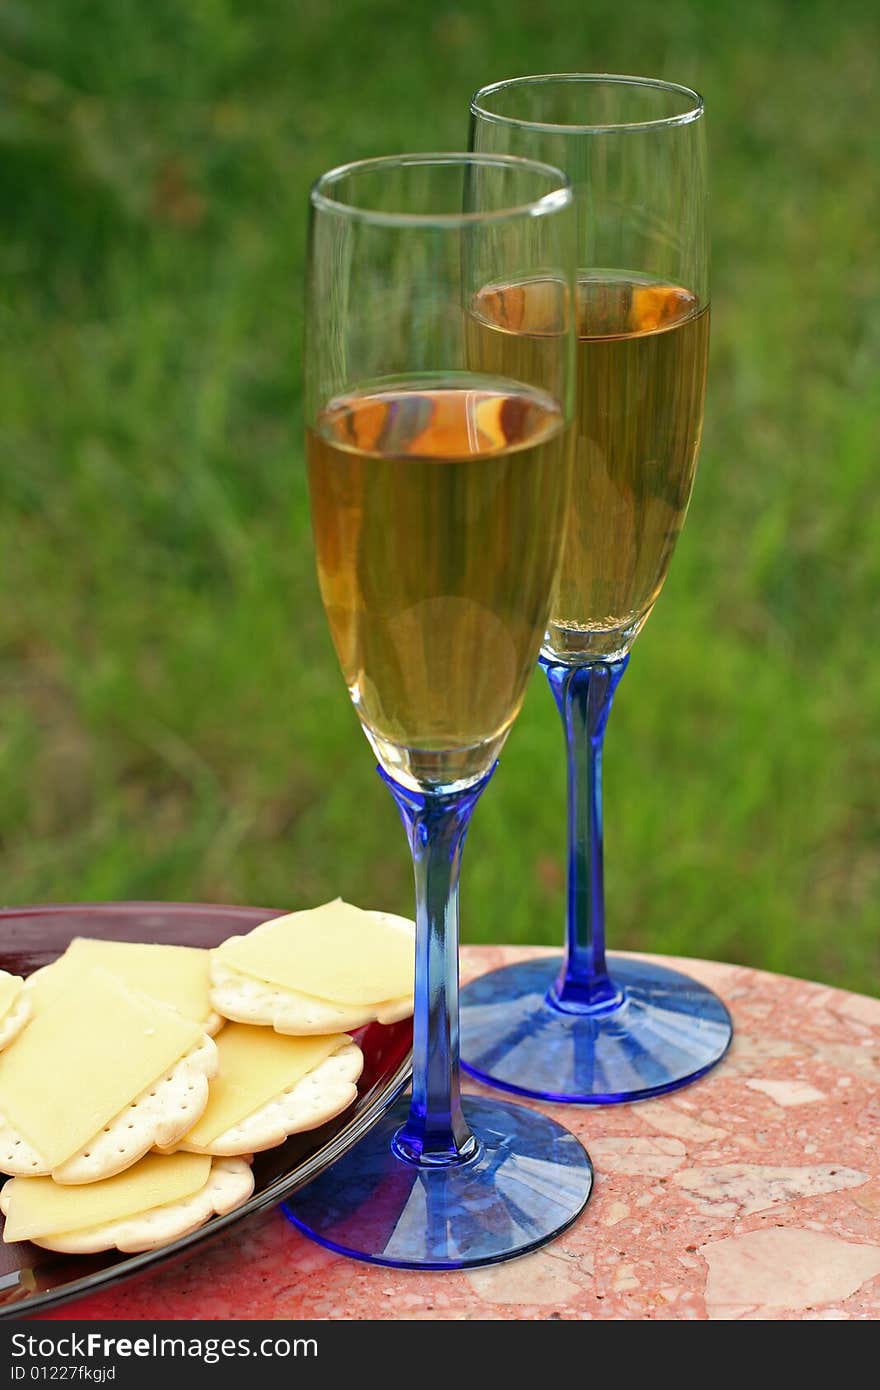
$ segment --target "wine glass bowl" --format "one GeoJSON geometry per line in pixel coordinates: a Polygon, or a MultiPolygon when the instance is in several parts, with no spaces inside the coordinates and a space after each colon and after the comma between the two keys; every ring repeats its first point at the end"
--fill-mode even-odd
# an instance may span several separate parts
{"type": "Polygon", "coordinates": [[[489,771],[522,704],[559,564],[558,549],[570,477],[571,334],[567,317],[573,218],[568,187],[560,188],[558,171],[512,158],[432,155],[368,161],[331,172],[320,179],[313,196],[310,286],[314,310],[307,315],[306,388],[308,470],[319,581],[334,644],[353,703],[381,765],[405,786],[449,791],[478,780],[489,771]],[[539,385],[528,372],[476,372],[469,361],[466,343],[472,300],[496,265],[541,267],[562,308],[539,385]],[[555,230],[562,216],[568,236],[555,230]]]}

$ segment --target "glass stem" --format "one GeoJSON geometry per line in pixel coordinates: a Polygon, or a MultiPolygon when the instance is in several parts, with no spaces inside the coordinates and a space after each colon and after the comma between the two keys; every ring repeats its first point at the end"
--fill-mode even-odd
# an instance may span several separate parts
{"type": "Polygon", "coordinates": [[[550,1002],[566,1011],[581,1012],[606,1011],[620,1004],[622,996],[610,979],[606,967],[602,810],[602,755],[605,732],[614,694],[629,661],[628,655],[613,663],[599,662],[575,666],[540,658],[564,724],[567,752],[568,802],[568,884],[566,952],[561,972],[550,992],[550,1002]]]}
{"type": "Polygon", "coordinates": [[[477,1152],[478,1144],[468,1127],[462,1111],[460,1088],[459,1033],[458,888],[462,847],[474,807],[494,771],[494,766],[482,781],[457,794],[410,791],[378,769],[394,797],[406,831],[413,858],[416,892],[416,950],[412,1101],[408,1119],[396,1137],[393,1145],[401,1158],[431,1166],[467,1161],[477,1152]]]}

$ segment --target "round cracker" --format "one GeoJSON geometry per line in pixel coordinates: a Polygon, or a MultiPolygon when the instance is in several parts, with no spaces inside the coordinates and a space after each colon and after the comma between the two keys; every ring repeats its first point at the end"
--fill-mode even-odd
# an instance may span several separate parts
{"type": "MultiPolygon", "coordinates": [[[[214,951],[210,956],[211,1000],[214,1010],[233,1021],[273,1027],[276,1032],[297,1036],[351,1031],[375,1021],[384,1024],[395,1023],[413,1015],[413,994],[365,1005],[353,1005],[327,1000],[299,991],[263,982],[229,965],[214,951]]],[[[415,928],[411,921],[396,915],[376,911],[372,915],[413,935],[415,928]]],[[[253,929],[257,933],[274,919],[253,929]]]]}
{"type": "Polygon", "coordinates": [[[336,1032],[348,1032],[375,1021],[387,1024],[409,1017],[413,1011],[413,996],[362,1006],[336,1004],[296,991],[265,983],[246,975],[218,960],[211,963],[211,1000],[215,1009],[231,1021],[272,1027],[278,1033],[296,1036],[321,1035],[336,1032]]]}
{"type": "Polygon", "coordinates": [[[44,1159],[4,1117],[0,1116],[0,1171],[15,1176],[50,1176],[60,1184],[82,1184],[108,1178],[130,1166],[155,1146],[173,1147],[202,1114],[207,1104],[209,1091],[208,1080],[217,1072],[218,1058],[216,1044],[206,1035],[171,1068],[137,1096],[77,1153],[52,1171],[44,1159]]]}
{"type": "Polygon", "coordinates": [[[338,1051],[322,1062],[298,1082],[287,1088],[205,1146],[188,1143],[185,1138],[177,1145],[177,1149],[216,1156],[228,1156],[263,1151],[283,1143],[289,1135],[317,1128],[345,1110],[357,1096],[356,1083],[363,1069],[363,1053],[356,1043],[348,1040],[338,1051]]]}
{"type": "MultiPolygon", "coordinates": [[[[155,1208],[139,1215],[78,1231],[33,1239],[31,1243],[62,1253],[87,1254],[114,1248],[128,1254],[158,1248],[194,1231],[215,1215],[224,1215],[246,1201],[253,1191],[254,1179],[248,1163],[242,1158],[214,1159],[206,1186],[187,1199],[155,1208]]],[[[0,1192],[0,1208],[5,1212],[7,1207],[0,1192]]]]}

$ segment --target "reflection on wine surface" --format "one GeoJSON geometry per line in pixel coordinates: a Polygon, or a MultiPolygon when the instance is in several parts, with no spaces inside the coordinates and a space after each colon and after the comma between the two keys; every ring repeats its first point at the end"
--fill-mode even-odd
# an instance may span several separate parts
{"type": "MultiPolygon", "coordinates": [[[[662,587],[690,499],[702,427],[709,334],[709,312],[688,289],[625,272],[600,271],[578,282],[577,390],[575,464],[563,562],[545,650],[562,661],[614,660],[624,654],[647,618],[662,587]]],[[[477,297],[468,327],[471,367],[544,383],[554,361],[558,293],[549,281],[539,280],[487,286],[477,297]]]]}
{"type": "Polygon", "coordinates": [[[560,408],[549,395],[507,383],[466,376],[440,381],[416,379],[331,400],[308,435],[308,468],[320,587],[338,657],[364,729],[385,769],[408,786],[454,788],[488,772],[520,707],[549,613],[570,480],[569,439],[560,408]]]}

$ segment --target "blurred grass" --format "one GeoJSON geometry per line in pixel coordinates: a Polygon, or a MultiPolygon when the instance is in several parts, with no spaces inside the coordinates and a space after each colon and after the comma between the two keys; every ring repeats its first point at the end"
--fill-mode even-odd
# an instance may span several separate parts
{"type": "MultiPolygon", "coordinates": [[[[638,646],[611,723],[606,759],[609,920],[613,944],[726,958],[873,991],[878,973],[880,709],[880,490],[877,485],[880,324],[875,109],[880,72],[880,27],[874,2],[738,4],[499,0],[465,3],[236,0],[45,0],[39,7],[9,0],[0,13],[0,200],[5,224],[0,244],[0,572],[0,895],[5,902],[157,896],[297,905],[341,893],[360,903],[408,912],[412,890],[403,837],[345,696],[317,598],[308,525],[299,410],[300,303],[307,185],[325,166],[367,154],[463,145],[468,95],[480,83],[517,72],[570,69],[645,72],[696,84],[708,98],[713,175],[714,311],[709,411],[695,500],[665,593],[638,646]]],[[[537,679],[471,836],[465,871],[465,939],[558,942],[563,912],[563,777],[561,737],[549,696],[537,679]]]]}

